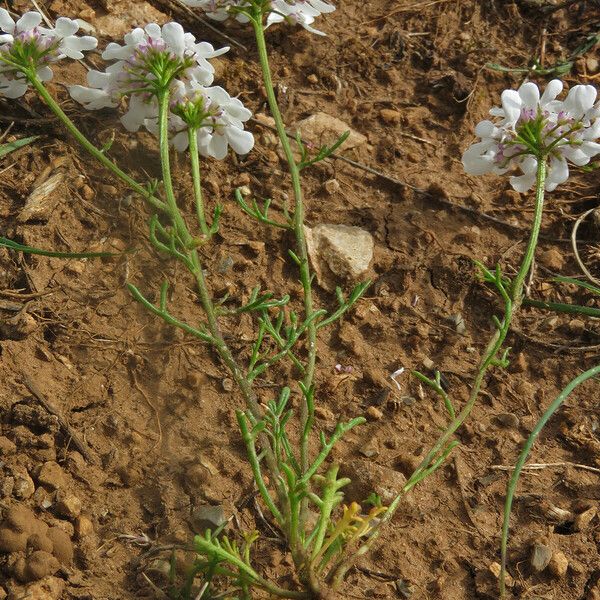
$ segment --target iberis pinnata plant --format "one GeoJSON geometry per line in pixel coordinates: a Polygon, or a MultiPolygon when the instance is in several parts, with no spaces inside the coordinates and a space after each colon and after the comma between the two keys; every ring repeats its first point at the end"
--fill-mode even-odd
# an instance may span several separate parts
{"type": "Polygon", "coordinates": [[[541,96],[537,85],[531,82],[524,83],[518,90],[506,90],[501,94],[502,107],[491,108],[490,113],[497,121],[485,120],[479,123],[474,131],[482,140],[470,146],[463,154],[462,161],[466,172],[475,175],[490,173],[503,174],[518,167],[523,175],[510,177],[511,187],[520,192],[525,192],[535,185],[538,161],[547,160],[546,191],[551,191],[568,179],[569,173],[568,161],[577,166],[584,166],[595,156],[600,153],[600,144],[596,141],[600,136],[600,103],[594,104],[598,92],[592,85],[575,85],[563,101],[557,99],[563,88],[561,80],[551,80],[541,96]]]}
{"type": "Polygon", "coordinates": [[[123,98],[128,98],[128,110],[120,120],[129,131],[137,131],[142,125],[152,133],[158,134],[159,99],[167,92],[170,97],[169,129],[174,147],[181,151],[188,147],[188,129],[196,131],[199,153],[223,160],[229,146],[238,154],[247,154],[255,144],[252,134],[244,130],[244,123],[252,115],[238,99],[232,98],[222,87],[209,87],[214,78],[214,68],[208,60],[228,52],[228,47],[216,50],[207,42],[197,43],[193,35],[184,31],[180,24],[173,22],[164,25],[150,24],[143,29],[137,28],[124,36],[124,45],[110,43],[102,54],[104,60],[115,61],[103,72],[93,70],[87,73],[89,87],[74,85],[69,88],[71,96],[90,110],[118,106],[123,98]]]}
{"type": "Polygon", "coordinates": [[[0,52],[0,95],[14,99],[24,95],[29,86],[25,71],[32,70],[42,82],[52,79],[53,74],[49,65],[64,58],[80,59],[84,56],[82,52],[96,48],[97,44],[96,38],[89,36],[75,36],[80,27],[77,22],[65,17],[58,18],[53,28],[41,27],[42,17],[38,12],[27,12],[15,22],[7,10],[0,8],[0,33],[0,52]]]}
{"type": "Polygon", "coordinates": [[[267,15],[265,27],[277,23],[285,22],[299,25],[311,32],[320,35],[326,35],[310,25],[322,14],[333,12],[336,7],[321,0],[182,0],[188,6],[200,8],[211,18],[219,21],[223,21],[232,16],[242,23],[248,22],[253,8],[259,8],[262,13],[267,15]]]}

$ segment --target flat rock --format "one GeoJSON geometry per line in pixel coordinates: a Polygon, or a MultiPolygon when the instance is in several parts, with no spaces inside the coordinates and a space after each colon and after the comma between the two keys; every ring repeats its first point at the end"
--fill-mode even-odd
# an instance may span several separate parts
{"type": "Polygon", "coordinates": [[[542,572],[548,565],[551,559],[552,555],[552,549],[544,544],[539,543],[535,543],[532,550],[531,563],[532,568],[537,572],[542,572]]]}
{"type": "Polygon", "coordinates": [[[357,147],[366,143],[367,137],[353,130],[348,124],[333,116],[323,112],[318,112],[296,123],[293,127],[299,131],[304,139],[313,143],[319,146],[326,145],[331,145],[343,134],[347,131],[351,133],[339,150],[343,151],[357,147]]]}
{"type": "Polygon", "coordinates": [[[368,270],[373,257],[374,241],[370,233],[358,227],[335,224],[319,224],[313,228],[305,227],[305,231],[309,256],[319,283],[325,290],[332,291],[343,282],[357,282],[368,270]]]}

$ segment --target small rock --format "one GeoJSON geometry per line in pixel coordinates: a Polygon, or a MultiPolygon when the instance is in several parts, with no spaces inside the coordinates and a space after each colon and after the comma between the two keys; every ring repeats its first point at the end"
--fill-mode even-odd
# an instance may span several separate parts
{"type": "Polygon", "coordinates": [[[0,482],[0,497],[4,498],[12,496],[15,482],[14,478],[9,476],[4,476],[0,482]]]}
{"type": "Polygon", "coordinates": [[[381,109],[379,114],[383,121],[388,124],[396,124],[400,123],[401,118],[401,114],[399,111],[391,109],[381,109]]]}
{"type": "Polygon", "coordinates": [[[312,73],[307,76],[307,81],[312,84],[317,84],[319,80],[317,75],[313,73],[312,73]]]}
{"type": "Polygon", "coordinates": [[[0,436],[0,456],[4,456],[12,454],[16,451],[16,445],[10,439],[5,436],[0,436]]]}
{"type": "Polygon", "coordinates": [[[580,319],[574,319],[569,322],[568,326],[570,331],[570,332],[576,335],[580,335],[584,333],[586,328],[584,321],[580,319]]]}
{"type": "Polygon", "coordinates": [[[330,179],[323,184],[323,187],[328,195],[330,195],[330,196],[335,194],[340,190],[340,186],[339,182],[335,179],[330,179]]]}
{"type": "Polygon", "coordinates": [[[360,448],[359,451],[360,454],[367,458],[371,458],[375,457],[379,455],[379,450],[375,441],[372,441],[365,446],[360,448]]]}
{"type": "Polygon", "coordinates": [[[64,178],[64,172],[57,172],[46,180],[33,191],[26,200],[25,205],[17,217],[17,222],[24,223],[33,220],[40,220],[44,221],[48,219],[58,203],[58,199],[64,196],[56,191],[63,182],[64,178]]]}
{"type": "Polygon", "coordinates": [[[546,545],[539,543],[535,543],[532,550],[531,561],[531,565],[533,569],[537,572],[542,572],[548,565],[552,557],[552,549],[546,545]]]}
{"type": "Polygon", "coordinates": [[[305,231],[309,256],[320,285],[328,291],[333,291],[340,284],[340,279],[354,282],[360,279],[368,270],[373,257],[374,241],[370,233],[360,228],[351,226],[334,224],[320,224],[313,228],[304,227],[305,231]]]}
{"type": "Polygon", "coordinates": [[[369,406],[366,411],[366,415],[369,420],[376,421],[381,420],[384,416],[382,411],[376,407],[374,406],[369,406]]]}
{"type": "Polygon", "coordinates": [[[90,519],[82,515],[81,515],[76,518],[75,523],[75,534],[79,540],[88,537],[94,533],[94,525],[90,519]]]}
{"type": "Polygon", "coordinates": [[[92,201],[95,197],[95,193],[94,191],[89,185],[85,184],[81,189],[81,193],[84,199],[88,201],[92,201]]]}
{"type": "Polygon", "coordinates": [[[67,483],[67,476],[61,467],[55,461],[49,461],[43,464],[38,475],[38,482],[39,484],[51,489],[60,489],[66,487],[67,483]]]}
{"type": "Polygon", "coordinates": [[[556,551],[558,552],[554,552],[549,562],[548,567],[549,571],[557,578],[561,578],[565,576],[567,572],[569,564],[568,560],[564,553],[560,551],[556,551]]]}
{"type": "Polygon", "coordinates": [[[294,129],[299,130],[304,138],[320,146],[325,144],[332,145],[345,132],[350,131],[350,134],[340,149],[342,151],[362,145],[367,142],[367,138],[363,135],[355,131],[345,123],[339,119],[323,112],[318,112],[303,120],[295,124],[294,129]]]}
{"type": "Polygon", "coordinates": [[[316,417],[330,422],[335,420],[335,416],[333,412],[329,409],[323,406],[316,406],[314,412],[316,417]]]}
{"type": "Polygon", "coordinates": [[[518,372],[526,372],[528,368],[528,363],[526,355],[522,352],[520,352],[517,356],[515,362],[514,360],[515,370],[518,372]]]}
{"type": "Polygon", "coordinates": [[[590,56],[586,58],[586,68],[589,74],[594,74],[598,72],[600,66],[600,62],[597,58],[593,56],[590,56]]]}
{"type": "Polygon", "coordinates": [[[224,378],[221,383],[222,385],[223,390],[227,392],[231,392],[232,391],[234,387],[234,383],[232,379],[228,378],[224,378]]]}
{"type": "Polygon", "coordinates": [[[201,505],[193,511],[192,516],[194,526],[198,532],[203,532],[210,529],[212,531],[216,530],[219,527],[226,522],[222,505],[201,505]]]}
{"type": "Polygon", "coordinates": [[[342,462],[340,469],[340,476],[351,478],[351,483],[344,488],[345,502],[350,501],[363,502],[373,492],[377,494],[385,505],[390,504],[400,492],[407,479],[399,472],[376,463],[371,460],[356,459],[351,461],[342,462]]]}
{"type": "Polygon", "coordinates": [[[589,527],[591,521],[593,520],[597,513],[596,507],[592,507],[577,515],[576,516],[573,525],[573,530],[576,532],[581,532],[586,531],[589,527]]]}
{"type": "Polygon", "coordinates": [[[35,485],[24,466],[16,465],[12,468],[12,473],[14,480],[13,496],[18,499],[28,499],[35,493],[35,485]]]}
{"type": "Polygon", "coordinates": [[[460,314],[450,316],[448,320],[452,323],[457,333],[462,334],[466,333],[466,328],[463,316],[459,313],[460,314]]]}
{"type": "MultiPolygon", "coordinates": [[[[498,579],[501,571],[501,567],[499,563],[494,562],[489,565],[489,571],[494,577],[498,579]]],[[[505,582],[507,587],[514,587],[514,580],[509,573],[505,573],[505,582]]]]}
{"type": "Polygon", "coordinates": [[[540,254],[540,259],[542,263],[550,269],[557,272],[561,271],[564,265],[565,260],[563,253],[556,248],[552,248],[546,251],[545,251],[540,254]]]}
{"type": "Polygon", "coordinates": [[[82,507],[82,501],[76,496],[68,493],[60,495],[56,506],[57,512],[61,515],[73,520],[80,515],[82,507]]]}
{"type": "Polygon", "coordinates": [[[520,424],[519,418],[513,413],[499,413],[496,418],[500,425],[504,427],[517,429],[520,424]]]}

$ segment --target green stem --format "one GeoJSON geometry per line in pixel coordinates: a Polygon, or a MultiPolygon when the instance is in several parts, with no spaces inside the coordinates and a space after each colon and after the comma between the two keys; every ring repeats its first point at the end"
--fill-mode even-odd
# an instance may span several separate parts
{"type": "MultiPolygon", "coordinates": [[[[275,94],[272,80],[262,22],[262,15],[256,14],[252,20],[259,54],[259,58],[268,102],[288,165],[291,178],[295,202],[294,209],[293,228],[296,241],[297,253],[300,260],[299,268],[304,297],[305,318],[309,318],[313,314],[312,283],[304,227],[304,206],[301,187],[300,172],[292,150],[275,94]]],[[[311,321],[307,329],[307,344],[308,358],[303,380],[304,387],[309,390],[313,384],[316,359],[316,335],[317,327],[315,322],[311,321]]],[[[304,472],[309,465],[307,436],[303,436],[301,442],[301,466],[304,472]]],[[[306,424],[311,417],[308,413],[308,406],[304,401],[301,406],[301,431],[305,430],[306,424]]]]}
{"type": "Polygon", "coordinates": [[[209,228],[206,221],[204,207],[201,185],[200,167],[199,160],[197,136],[197,129],[193,128],[188,128],[189,149],[191,162],[193,183],[196,211],[198,221],[201,231],[205,236],[209,236],[209,228]]]}
{"type": "Polygon", "coordinates": [[[537,437],[550,418],[562,404],[565,400],[577,386],[591,378],[600,374],[600,364],[581,374],[570,382],[561,392],[545,412],[530,434],[520,454],[507,487],[507,493],[505,503],[503,524],[502,528],[501,549],[500,594],[501,599],[505,598],[506,589],[506,585],[505,581],[506,577],[507,547],[509,531],[511,508],[519,477],[522,469],[528,457],[530,451],[537,437]]]}
{"type": "MultiPolygon", "coordinates": [[[[517,312],[522,303],[524,282],[531,267],[540,231],[544,205],[544,187],[546,172],[546,162],[544,158],[539,158],[536,176],[536,193],[534,215],[530,236],[522,263],[508,293],[504,298],[505,302],[505,314],[504,319],[487,346],[479,366],[469,398],[465,406],[438,439],[433,447],[406,483],[401,491],[390,505],[368,540],[359,550],[361,554],[367,551],[378,537],[382,526],[390,521],[398,507],[403,496],[408,491],[424,478],[423,474],[427,472],[432,463],[437,464],[439,457],[447,454],[450,438],[468,417],[477,401],[483,380],[489,368],[495,361],[498,353],[508,334],[513,315],[517,312]]],[[[354,557],[350,557],[347,561],[340,566],[340,570],[345,570],[354,557]]]]}
{"type": "Polygon", "coordinates": [[[185,247],[189,246],[192,241],[192,237],[189,231],[177,204],[173,186],[170,164],[169,138],[168,129],[170,108],[169,104],[170,92],[168,87],[161,90],[158,96],[159,114],[159,145],[161,166],[163,183],[168,211],[176,231],[181,242],[185,247]]]}
{"type": "Polygon", "coordinates": [[[115,175],[124,182],[134,191],[140,195],[155,208],[163,213],[167,209],[164,202],[151,194],[150,192],[124,172],[100,150],[94,146],[76,126],[60,107],[34,72],[25,72],[26,76],[33,86],[49,107],[62,122],[71,135],[75,138],[82,147],[115,175]]]}

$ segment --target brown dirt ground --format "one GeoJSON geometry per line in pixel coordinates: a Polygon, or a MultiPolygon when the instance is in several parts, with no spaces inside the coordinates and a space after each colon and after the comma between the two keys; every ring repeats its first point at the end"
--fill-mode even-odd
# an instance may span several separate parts
{"type": "MultiPolygon", "coordinates": [[[[120,260],[76,261],[20,256],[0,249],[0,402],[2,507],[29,506],[41,520],[64,529],[73,539],[75,560],[64,563],[42,598],[115,599],[159,597],[143,574],[160,585],[161,547],[191,540],[195,506],[221,504],[233,530],[257,528],[264,534],[254,550],[257,568],[285,585],[291,562],[254,508],[252,480],[233,413],[242,400],[228,389],[227,373],[207,348],[161,323],[132,301],[123,283],[132,280],[150,295],[168,277],[179,314],[193,321],[199,310],[185,273],[154,253],[146,239],[148,212],[71,141],[32,95],[22,103],[0,102],[0,133],[14,121],[9,135],[40,134],[40,142],[1,161],[0,233],[37,246],[64,250],[137,248],[120,260]],[[45,217],[23,224],[16,220],[30,191],[60,171],[64,178],[45,217]],[[87,460],[33,394],[36,386],[90,450],[87,460]],[[41,466],[55,460],[60,466],[58,479],[44,477],[41,466]],[[72,495],[81,500],[83,520],[65,506],[72,495]],[[149,537],[149,545],[138,544],[123,535],[149,537]]],[[[600,21],[598,2],[579,2],[547,15],[539,9],[545,2],[341,0],[338,11],[319,22],[330,37],[323,39],[281,27],[268,32],[278,90],[288,124],[319,111],[334,115],[368,137],[368,143],[345,154],[390,176],[377,176],[338,160],[323,163],[305,174],[308,223],[336,222],[360,226],[373,233],[376,245],[371,292],[343,322],[320,336],[317,384],[322,413],[318,425],[329,433],[337,420],[357,416],[374,403],[384,414],[346,437],[334,455],[359,482],[350,492],[362,500],[379,479],[409,474],[433,442],[446,417],[438,401],[405,375],[400,396],[388,375],[399,367],[422,368],[427,357],[441,368],[457,405],[464,402],[478,357],[491,333],[490,317],[497,308],[495,297],[477,280],[471,259],[504,264],[509,274],[520,259],[532,211],[531,197],[513,193],[505,179],[466,177],[459,159],[477,123],[506,87],[518,86],[523,75],[498,73],[483,67],[489,61],[520,67],[541,54],[545,66],[565,58],[600,21]],[[450,318],[463,315],[467,331],[457,334],[450,318]],[[337,179],[340,189],[329,194],[323,183],[337,179]],[[352,365],[352,373],[337,374],[335,364],[352,365]],[[375,453],[368,461],[359,452],[367,443],[375,453]],[[428,194],[411,191],[398,181],[429,190],[428,194]]],[[[499,537],[506,473],[491,466],[513,464],[527,434],[561,387],[600,356],[599,325],[524,308],[510,337],[513,360],[508,370],[494,370],[468,424],[457,433],[461,444],[447,464],[412,493],[375,551],[352,571],[341,597],[465,600],[497,597],[490,564],[499,560],[499,537]]],[[[600,598],[600,526],[598,518],[572,520],[600,502],[599,473],[560,465],[524,475],[516,499],[510,548],[511,598],[593,600],[600,598]],[[565,554],[570,568],[563,577],[531,572],[530,554],[535,541],[565,554]]],[[[214,294],[241,300],[257,282],[280,295],[289,290],[297,303],[300,289],[285,253],[291,242],[283,233],[260,229],[231,202],[233,187],[242,184],[280,204],[289,185],[270,133],[253,124],[258,146],[247,158],[203,163],[207,203],[226,203],[220,237],[202,252],[214,294]]],[[[598,174],[581,172],[549,197],[530,293],[533,297],[593,304],[598,301],[576,289],[549,283],[552,274],[578,276],[578,269],[567,242],[575,218],[598,202],[598,174]]],[[[592,382],[576,391],[542,434],[530,460],[542,463],[579,463],[600,468],[598,385],[592,382]]],[[[198,37],[223,46],[223,38],[167,1],[146,2],[57,0],[39,3],[52,15],[82,16],[106,38],[153,19],[180,18],[198,37]]],[[[69,101],[63,86],[51,87],[90,136],[102,143],[116,135],[110,152],[141,179],[157,175],[156,145],[150,135],[126,135],[106,113],[84,114],[69,101]]],[[[234,47],[219,63],[219,80],[257,113],[267,112],[253,53],[234,47]]],[[[583,256],[592,271],[599,274],[598,226],[582,225],[583,256]]],[[[253,323],[244,320],[223,325],[236,353],[244,357],[253,323]]],[[[599,81],[594,49],[564,78],[570,83],[599,81]]],[[[269,399],[289,372],[282,366],[260,381],[260,398],[269,399]]],[[[182,157],[175,168],[177,188],[190,216],[190,183],[182,157]]],[[[3,588],[20,598],[10,574],[15,553],[1,557],[3,588]]],[[[232,25],[227,32],[251,49],[250,33],[232,25]]],[[[84,69],[72,67],[55,80],[83,81],[84,69]]],[[[336,298],[317,287],[316,302],[330,308],[336,298]]],[[[25,0],[7,2],[17,11],[31,8],[25,0]]]]}

